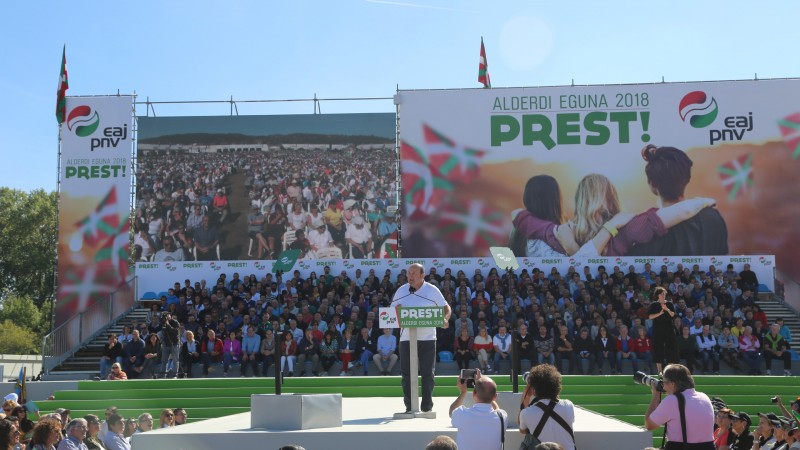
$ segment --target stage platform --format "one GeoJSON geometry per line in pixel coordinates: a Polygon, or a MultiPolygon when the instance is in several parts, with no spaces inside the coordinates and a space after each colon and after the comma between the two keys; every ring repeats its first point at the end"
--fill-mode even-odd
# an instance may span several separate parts
{"type": "MultiPolygon", "coordinates": [[[[169,429],[163,429],[132,436],[132,450],[172,450],[185,449],[200,450],[276,448],[289,444],[298,444],[309,450],[320,450],[345,448],[349,450],[371,449],[394,450],[423,449],[434,437],[444,434],[456,438],[456,429],[451,426],[448,411],[453,398],[434,397],[434,410],[438,417],[434,419],[420,418],[394,421],[393,414],[404,410],[402,399],[397,397],[378,397],[374,398],[344,398],[342,408],[343,427],[290,431],[250,428],[251,418],[249,412],[196,422],[169,429]]],[[[577,407],[576,411],[575,430],[577,447],[581,449],[602,450],[641,450],[653,444],[651,433],[633,425],[577,407]]],[[[518,431],[516,421],[520,394],[509,394],[500,405],[509,412],[510,422],[506,437],[506,449],[517,449],[523,437],[518,431]]]]}

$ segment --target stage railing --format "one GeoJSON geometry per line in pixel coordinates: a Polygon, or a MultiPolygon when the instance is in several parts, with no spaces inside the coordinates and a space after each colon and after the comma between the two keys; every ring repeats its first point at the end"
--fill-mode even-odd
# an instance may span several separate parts
{"type": "Polygon", "coordinates": [[[73,316],[44,337],[42,343],[42,369],[46,375],[89,342],[95,338],[111,326],[114,322],[134,308],[137,304],[136,300],[137,278],[132,276],[127,282],[116,291],[73,316]]]}
{"type": "Polygon", "coordinates": [[[776,269],[775,274],[776,283],[775,292],[777,297],[781,299],[796,313],[800,312],[800,284],[784,273],[776,269]]]}

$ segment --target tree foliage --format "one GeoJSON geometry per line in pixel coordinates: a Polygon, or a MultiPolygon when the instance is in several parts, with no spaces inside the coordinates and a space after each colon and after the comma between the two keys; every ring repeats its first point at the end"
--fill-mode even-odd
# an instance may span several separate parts
{"type": "Polygon", "coordinates": [[[29,192],[0,187],[0,262],[0,300],[13,295],[32,299],[36,306],[40,307],[54,295],[54,265],[56,260],[57,238],[55,234],[57,221],[57,196],[55,192],[48,193],[42,189],[29,192]]]}
{"type": "Polygon", "coordinates": [[[19,326],[30,330],[39,333],[48,328],[49,324],[48,318],[44,317],[41,311],[30,298],[13,295],[2,301],[2,309],[0,309],[0,323],[9,320],[19,326]]]}
{"type": "Polygon", "coordinates": [[[0,354],[34,354],[39,353],[39,349],[40,343],[35,334],[31,330],[18,326],[10,320],[0,321],[0,335],[3,339],[0,339],[0,354]]]}

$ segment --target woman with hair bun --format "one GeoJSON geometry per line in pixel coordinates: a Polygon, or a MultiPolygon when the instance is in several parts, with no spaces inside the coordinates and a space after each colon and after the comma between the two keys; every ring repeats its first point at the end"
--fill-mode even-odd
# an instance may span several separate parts
{"type": "MultiPolygon", "coordinates": [[[[716,208],[705,208],[692,217],[670,228],[666,235],[660,236],[632,248],[628,255],[641,256],[657,255],[664,256],[697,255],[728,255],[728,235],[726,223],[716,208]]],[[[651,191],[658,196],[658,207],[668,207],[684,200],[685,189],[691,179],[692,160],[682,150],[672,147],[657,147],[649,144],[642,151],[642,157],[647,162],[645,171],[651,191]]]]}

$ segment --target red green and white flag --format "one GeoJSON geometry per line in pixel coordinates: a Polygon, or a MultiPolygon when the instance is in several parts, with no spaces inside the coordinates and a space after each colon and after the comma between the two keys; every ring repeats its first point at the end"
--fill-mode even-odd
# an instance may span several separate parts
{"type": "Polygon", "coordinates": [[[381,246],[378,258],[383,259],[388,259],[397,258],[398,250],[398,231],[396,231],[388,236],[381,246]]]}
{"type": "Polygon", "coordinates": [[[793,151],[792,158],[797,159],[800,155],[800,113],[795,113],[784,118],[778,121],[778,124],[783,138],[789,149],[793,151]]]}
{"type": "Polygon", "coordinates": [[[120,225],[116,188],[114,185],[106,196],[89,215],[76,224],[77,229],[83,236],[84,242],[91,246],[95,246],[104,240],[117,235],[117,231],[120,225]]]}
{"type": "Polygon", "coordinates": [[[130,252],[130,219],[126,217],[121,226],[117,231],[115,235],[108,239],[100,250],[95,254],[95,262],[101,265],[107,266],[118,274],[118,281],[121,283],[125,281],[129,272],[128,260],[130,252]]]}
{"type": "Polygon", "coordinates": [[[490,76],[488,69],[488,64],[483,40],[481,37],[481,41],[480,56],[479,65],[478,82],[483,84],[484,88],[491,88],[490,76]]]}
{"type": "Polygon", "coordinates": [[[450,139],[444,136],[424,123],[423,128],[426,145],[427,156],[431,164],[444,176],[449,180],[460,183],[470,183],[479,173],[480,163],[486,152],[482,150],[473,149],[460,146],[450,139]]]}
{"type": "Polygon", "coordinates": [[[507,242],[510,230],[509,222],[505,218],[505,214],[478,200],[472,200],[465,204],[452,204],[439,214],[439,223],[437,228],[441,237],[450,241],[461,243],[479,250],[483,250],[507,242]]]}
{"type": "Polygon", "coordinates": [[[443,202],[446,195],[454,190],[453,184],[441,175],[430,163],[425,153],[401,140],[401,167],[403,188],[406,192],[405,201],[407,216],[412,219],[424,218],[432,214],[443,202]]]}
{"type": "Polygon", "coordinates": [[[64,296],[58,301],[69,304],[69,311],[71,316],[86,309],[93,301],[116,290],[118,285],[112,273],[96,265],[91,264],[85,267],[77,267],[69,269],[62,281],[59,287],[59,293],[64,296]]]}
{"type": "Polygon", "coordinates": [[[66,92],[69,86],[68,83],[68,77],[66,64],[65,45],[62,50],[62,59],[60,72],[57,92],[56,115],[57,121],[60,126],[65,121],[66,100],[66,92]]]}
{"type": "Polygon", "coordinates": [[[723,185],[726,189],[728,193],[728,197],[730,201],[734,201],[739,194],[743,194],[753,183],[753,155],[746,154],[728,163],[718,166],[717,170],[723,185]]]}

